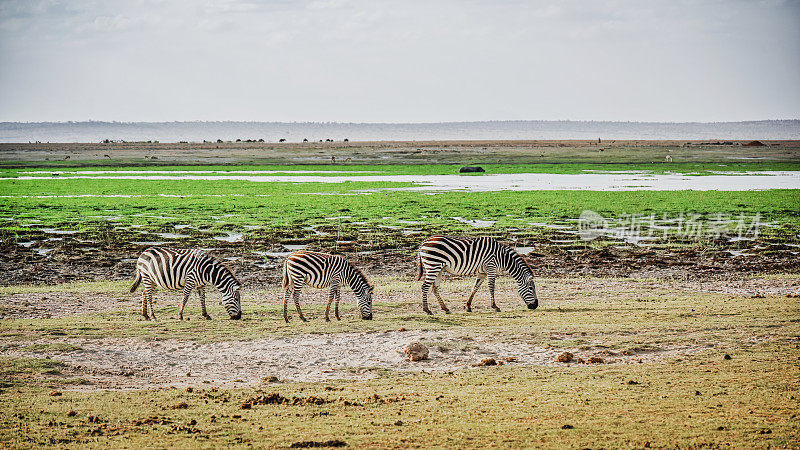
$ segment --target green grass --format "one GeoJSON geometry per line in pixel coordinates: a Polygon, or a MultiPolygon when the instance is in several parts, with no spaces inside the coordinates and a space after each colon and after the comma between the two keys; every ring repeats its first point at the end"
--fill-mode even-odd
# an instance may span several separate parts
{"type": "Polygon", "coordinates": [[[368,248],[405,247],[420,237],[404,235],[401,231],[417,229],[419,233],[466,233],[487,232],[507,238],[515,228],[518,238],[539,238],[553,232],[527,224],[531,222],[549,223],[575,219],[587,208],[608,217],[624,217],[630,214],[674,217],[696,214],[707,220],[718,213],[732,217],[760,214],[763,220],[773,222],[776,226],[762,231],[792,241],[800,225],[800,190],[743,191],[646,191],[624,192],[580,191],[507,191],[483,193],[445,192],[432,195],[420,192],[392,191],[373,192],[377,189],[408,186],[404,183],[256,183],[244,181],[197,181],[89,180],[1,180],[2,195],[8,195],[0,205],[0,217],[11,218],[0,225],[0,239],[24,242],[37,234],[36,228],[45,227],[84,231],[92,241],[103,244],[161,239],[140,235],[139,231],[174,232],[174,224],[190,225],[206,232],[189,229],[180,231],[201,240],[224,231],[243,231],[244,225],[260,228],[246,232],[248,242],[283,241],[294,239],[310,239],[329,244],[337,239],[356,240],[368,248]],[[453,218],[497,220],[492,228],[478,230],[453,218]],[[311,227],[329,233],[327,237],[314,235],[305,229],[311,227]],[[98,195],[130,195],[134,197],[92,197],[98,195]],[[400,224],[397,220],[417,221],[416,225],[400,224]],[[68,197],[35,198],[39,195],[68,197]],[[322,197],[312,194],[336,194],[322,197]]]}

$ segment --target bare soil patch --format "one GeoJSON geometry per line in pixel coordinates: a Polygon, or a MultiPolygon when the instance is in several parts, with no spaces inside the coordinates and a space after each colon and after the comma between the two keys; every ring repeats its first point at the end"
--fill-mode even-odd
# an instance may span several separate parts
{"type": "MultiPolygon", "coordinates": [[[[275,379],[283,381],[322,381],[332,379],[368,379],[377,376],[381,370],[444,372],[479,366],[490,366],[502,363],[528,366],[557,364],[555,360],[561,349],[543,348],[521,341],[505,341],[494,336],[465,335],[463,331],[423,331],[327,334],[323,335],[310,334],[279,338],[204,344],[180,340],[102,339],[72,339],[70,343],[80,346],[81,350],[57,355],[58,360],[66,364],[59,375],[41,375],[50,378],[66,377],[86,379],[90,384],[75,386],[79,390],[155,388],[153,387],[207,385],[233,387],[257,386],[275,379]],[[427,359],[411,362],[404,354],[405,347],[412,341],[433,342],[427,359]],[[491,359],[495,364],[480,363],[491,359]]],[[[675,347],[641,354],[617,355],[605,359],[608,364],[640,363],[669,355],[679,355],[698,351],[702,347],[675,347]]],[[[22,347],[6,346],[5,356],[19,358],[42,357],[41,353],[25,351],[22,347]]],[[[590,358],[600,350],[593,348],[588,350],[570,349],[572,353],[590,358]]]]}

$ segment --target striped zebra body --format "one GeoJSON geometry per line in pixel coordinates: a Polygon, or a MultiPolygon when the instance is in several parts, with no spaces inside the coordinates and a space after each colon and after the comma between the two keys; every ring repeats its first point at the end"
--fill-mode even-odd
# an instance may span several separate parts
{"type": "Polygon", "coordinates": [[[206,310],[205,301],[205,286],[210,285],[215,286],[222,295],[222,304],[231,318],[236,320],[241,319],[240,284],[231,271],[215,258],[195,249],[178,249],[159,247],[149,247],[138,257],[136,268],[136,276],[130,292],[134,292],[143,281],[144,285],[142,297],[142,313],[145,318],[155,320],[152,298],[152,293],[155,287],[170,290],[183,290],[183,299],[178,316],[183,321],[183,312],[192,291],[197,290],[201,303],[202,314],[204,318],[211,319],[206,310]],[[148,304],[150,311],[148,316],[148,304]]]}
{"type": "Polygon", "coordinates": [[[284,262],[282,284],[284,291],[283,313],[285,321],[289,322],[287,306],[290,295],[292,296],[299,316],[302,321],[307,321],[300,309],[299,298],[301,288],[305,284],[318,289],[329,288],[329,297],[325,313],[325,321],[330,321],[329,313],[331,304],[335,298],[335,318],[340,321],[339,311],[340,291],[341,285],[346,283],[351,287],[356,296],[362,320],[372,320],[372,298],[373,288],[360,270],[355,267],[341,256],[309,251],[300,250],[290,254],[284,262]]]}
{"type": "Polygon", "coordinates": [[[441,273],[445,271],[456,275],[477,276],[474,286],[466,302],[466,310],[471,312],[471,304],[474,296],[483,281],[487,281],[491,298],[491,305],[494,310],[500,311],[495,302],[494,288],[497,275],[502,271],[506,271],[517,281],[519,294],[529,309],[535,309],[538,305],[532,269],[519,253],[489,237],[468,238],[462,237],[434,236],[424,241],[419,250],[419,269],[417,279],[423,279],[422,292],[423,310],[428,314],[432,314],[427,303],[428,294],[431,288],[445,314],[450,312],[439,293],[438,284],[441,273]]]}

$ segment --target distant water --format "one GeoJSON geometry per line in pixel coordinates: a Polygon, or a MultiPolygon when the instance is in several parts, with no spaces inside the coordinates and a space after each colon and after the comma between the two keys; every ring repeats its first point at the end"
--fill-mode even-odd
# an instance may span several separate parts
{"type": "Polygon", "coordinates": [[[767,120],[763,121],[698,123],[571,121],[505,121],[426,123],[344,123],[216,122],[46,122],[34,123],[0,122],[0,142],[98,142],[104,139],[132,141],[157,140],[161,142],[263,139],[272,143],[284,138],[288,142],[297,142],[307,139],[314,141],[329,139],[341,141],[346,138],[353,141],[416,140],[524,140],[590,139],[697,140],[800,139],[800,120],[767,120]]]}

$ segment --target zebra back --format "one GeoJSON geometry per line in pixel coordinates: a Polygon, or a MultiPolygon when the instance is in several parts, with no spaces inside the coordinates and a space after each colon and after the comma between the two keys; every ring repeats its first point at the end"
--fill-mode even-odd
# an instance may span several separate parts
{"type": "Polygon", "coordinates": [[[137,277],[133,289],[137,288],[139,277],[144,278],[148,282],[165,289],[176,290],[183,289],[191,276],[194,286],[213,285],[222,294],[222,304],[232,317],[241,315],[240,292],[241,284],[229,268],[213,257],[198,249],[179,249],[163,247],[149,247],[142,253],[137,261],[137,277]]]}
{"type": "Polygon", "coordinates": [[[299,250],[290,254],[284,263],[284,271],[282,279],[283,289],[293,288],[305,284],[318,288],[324,288],[330,286],[335,280],[339,280],[349,285],[357,297],[358,305],[362,312],[362,316],[371,317],[372,300],[371,296],[374,289],[362,271],[354,266],[342,256],[303,250],[299,250]]]}

